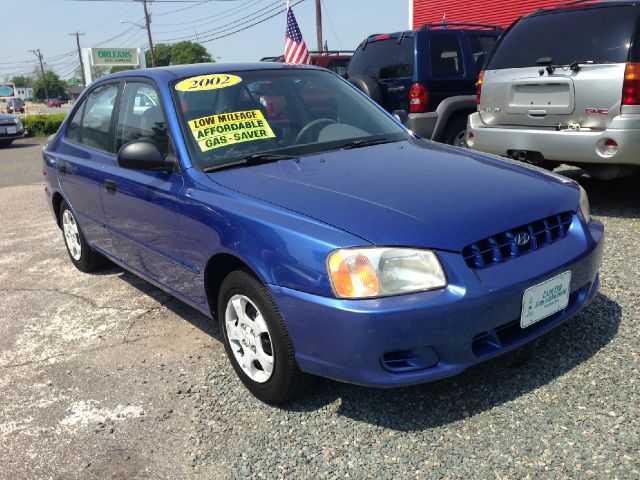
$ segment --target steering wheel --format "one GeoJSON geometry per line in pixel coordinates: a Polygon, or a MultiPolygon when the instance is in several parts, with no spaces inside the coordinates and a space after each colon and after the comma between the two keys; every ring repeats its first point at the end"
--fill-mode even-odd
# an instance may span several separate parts
{"type": "Polygon", "coordinates": [[[312,129],[331,124],[337,123],[335,120],[327,118],[320,118],[312,121],[303,127],[299,132],[294,140],[294,144],[298,144],[312,129]]]}

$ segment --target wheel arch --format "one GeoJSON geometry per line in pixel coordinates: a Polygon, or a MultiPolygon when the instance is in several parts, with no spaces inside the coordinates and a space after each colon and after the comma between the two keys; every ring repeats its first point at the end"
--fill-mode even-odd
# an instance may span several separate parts
{"type": "Polygon", "coordinates": [[[458,96],[450,97],[442,101],[438,106],[436,110],[437,114],[437,119],[431,139],[435,141],[442,141],[444,135],[451,121],[463,116],[467,116],[477,111],[476,99],[475,95],[458,96]]]}
{"type": "Polygon", "coordinates": [[[52,196],[52,206],[56,221],[59,228],[61,228],[60,208],[62,203],[65,199],[61,193],[57,191],[55,191],[52,196]]]}
{"type": "Polygon", "coordinates": [[[230,253],[223,252],[213,255],[207,262],[203,271],[206,299],[212,314],[215,318],[217,311],[218,297],[221,285],[226,277],[233,271],[243,271],[253,276],[261,282],[264,282],[260,275],[245,261],[230,253]]]}

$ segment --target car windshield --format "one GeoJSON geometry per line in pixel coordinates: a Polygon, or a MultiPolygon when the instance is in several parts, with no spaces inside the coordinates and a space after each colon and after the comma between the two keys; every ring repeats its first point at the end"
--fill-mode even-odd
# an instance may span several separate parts
{"type": "Polygon", "coordinates": [[[204,75],[178,80],[173,89],[180,109],[184,131],[196,165],[205,170],[210,170],[236,164],[242,159],[270,158],[275,160],[284,156],[301,156],[341,148],[352,148],[377,143],[398,141],[409,138],[409,134],[375,105],[357,92],[348,84],[330,72],[308,69],[293,68],[280,70],[263,70],[204,75]]]}

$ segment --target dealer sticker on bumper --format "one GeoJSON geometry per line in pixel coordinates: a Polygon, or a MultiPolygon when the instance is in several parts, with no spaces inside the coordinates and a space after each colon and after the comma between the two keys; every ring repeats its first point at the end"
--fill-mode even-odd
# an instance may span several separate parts
{"type": "Polygon", "coordinates": [[[563,309],[568,305],[571,276],[571,271],[567,271],[535,286],[529,288],[524,292],[522,306],[520,324],[523,329],[563,309]]]}

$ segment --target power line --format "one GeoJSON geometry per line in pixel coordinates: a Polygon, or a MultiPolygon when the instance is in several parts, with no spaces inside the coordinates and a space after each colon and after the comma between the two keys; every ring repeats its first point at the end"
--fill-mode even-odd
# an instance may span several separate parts
{"type": "MultiPolygon", "coordinates": [[[[168,24],[156,24],[161,27],[170,26],[174,26],[187,25],[195,23],[202,23],[212,18],[220,19],[228,17],[233,15],[233,12],[240,11],[243,7],[249,4],[253,4],[255,6],[256,4],[264,2],[266,0],[248,0],[241,4],[229,9],[210,16],[200,18],[197,20],[193,20],[185,22],[181,22],[168,24]],[[230,12],[232,12],[230,15],[225,15],[230,12]]],[[[162,13],[154,15],[157,16],[162,16],[168,14],[168,13],[162,13]]],[[[215,21],[212,23],[216,23],[215,21]]]]}
{"type": "MultiPolygon", "coordinates": [[[[230,36],[253,27],[254,26],[262,23],[281,14],[286,12],[286,8],[285,8],[265,18],[244,27],[238,29],[232,32],[226,34],[213,37],[203,41],[202,43],[207,43],[211,41],[216,40],[230,36]]],[[[301,3],[306,0],[299,0],[289,5],[293,7],[301,3]]]]}
{"type": "MultiPolygon", "coordinates": [[[[216,28],[200,32],[200,36],[205,35],[203,36],[211,35],[227,31],[233,27],[232,26],[248,19],[250,21],[282,8],[282,0],[276,0],[270,4],[245,16],[216,28]],[[231,28],[225,28],[230,26],[231,28]]],[[[163,40],[166,42],[173,42],[188,39],[193,39],[193,35],[189,35],[180,37],[163,40]]]]}

